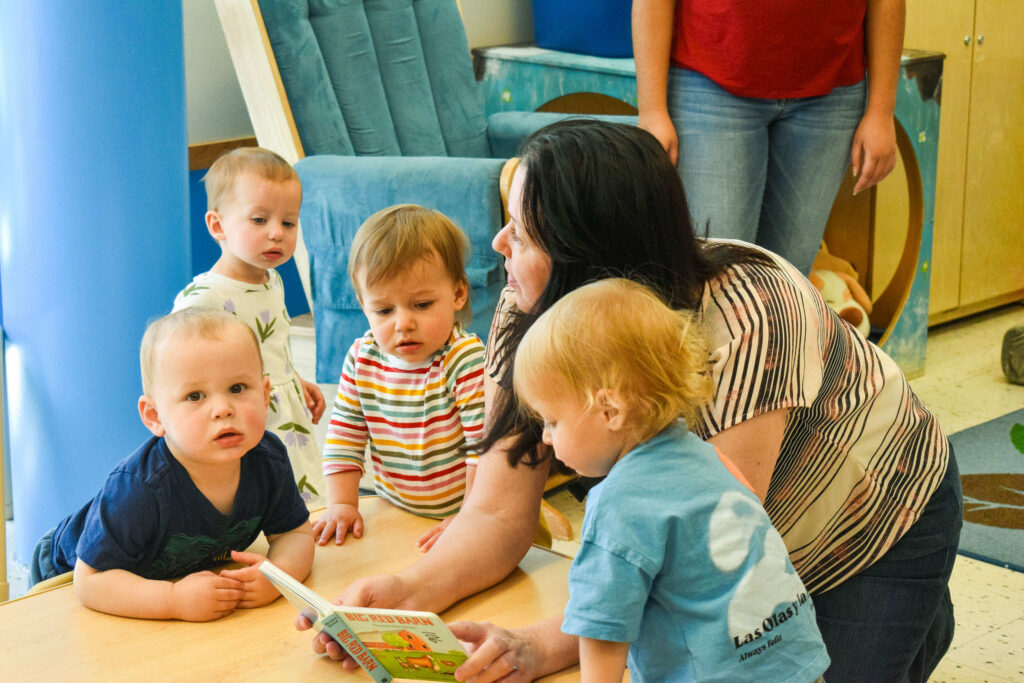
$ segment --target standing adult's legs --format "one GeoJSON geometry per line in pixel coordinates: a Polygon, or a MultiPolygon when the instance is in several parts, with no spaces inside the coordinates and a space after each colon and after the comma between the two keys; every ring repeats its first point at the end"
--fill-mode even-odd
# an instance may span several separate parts
{"type": "Polygon", "coordinates": [[[756,242],[787,259],[806,275],[817,253],[834,200],[848,167],[853,136],[864,110],[866,87],[863,81],[855,85],[837,88],[826,96],[786,100],[781,117],[770,126],[767,174],[756,242]]]}
{"type": "Polygon", "coordinates": [[[669,73],[668,107],[679,138],[679,158],[677,166],[681,176],[696,231],[700,234],[708,227],[710,236],[755,241],[765,183],[768,154],[767,126],[775,109],[776,100],[755,100],[732,95],[699,73],[673,67],[669,73]]]}

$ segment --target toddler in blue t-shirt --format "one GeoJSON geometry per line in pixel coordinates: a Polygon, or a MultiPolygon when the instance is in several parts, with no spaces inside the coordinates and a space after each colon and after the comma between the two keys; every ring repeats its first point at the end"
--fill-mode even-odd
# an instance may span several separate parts
{"type": "Polygon", "coordinates": [[[288,454],[280,440],[264,428],[271,393],[255,335],[244,322],[222,311],[188,309],[164,317],[151,324],[144,335],[140,355],[144,393],[138,406],[141,419],[154,436],[114,467],[98,495],[76,513],[66,518],[37,543],[32,564],[33,583],[73,570],[75,592],[87,607],[108,613],[139,618],[174,618],[199,622],[216,619],[236,609],[265,605],[280,595],[257,568],[266,556],[244,551],[263,531],[269,544],[268,558],[301,581],[311,570],[314,545],[306,507],[293,480],[288,454]],[[247,566],[213,573],[210,569],[233,560],[247,566]]]}
{"type": "Polygon", "coordinates": [[[544,421],[543,441],[553,447],[556,457],[584,476],[606,478],[589,492],[579,551],[568,575],[570,594],[561,631],[579,636],[582,679],[620,680],[627,663],[633,681],[815,681],[830,663],[816,624],[813,605],[760,501],[730,462],[688,431],[680,416],[693,421],[709,394],[706,349],[690,315],[671,310],[649,290],[628,280],[607,279],[579,288],[558,301],[529,328],[516,355],[513,386],[522,403],[544,421]]]}

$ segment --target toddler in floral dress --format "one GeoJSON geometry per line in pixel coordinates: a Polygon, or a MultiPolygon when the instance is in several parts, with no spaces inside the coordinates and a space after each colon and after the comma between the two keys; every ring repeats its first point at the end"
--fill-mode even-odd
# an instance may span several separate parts
{"type": "Polygon", "coordinates": [[[290,319],[286,311],[282,277],[273,269],[287,262],[295,251],[302,192],[300,180],[291,165],[274,152],[260,148],[239,148],[218,158],[203,178],[208,195],[207,228],[221,248],[221,255],[210,271],[199,275],[175,298],[174,309],[195,308],[223,309],[246,322],[259,339],[265,370],[271,381],[271,399],[266,425],[286,444],[296,482],[308,507],[318,507],[325,502],[320,450],[313,436],[313,424],[319,421],[326,404],[318,386],[301,378],[293,366],[289,341],[290,319]]]}

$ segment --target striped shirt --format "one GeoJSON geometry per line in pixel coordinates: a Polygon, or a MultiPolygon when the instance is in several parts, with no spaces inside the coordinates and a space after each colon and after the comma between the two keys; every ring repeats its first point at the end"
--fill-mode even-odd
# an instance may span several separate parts
{"type": "Polygon", "coordinates": [[[369,332],[353,344],[346,357],[332,411],[323,454],[324,475],[357,469],[362,471],[368,441],[376,492],[399,506],[420,515],[439,518],[457,513],[465,493],[466,465],[476,465],[475,445],[482,436],[484,413],[483,386],[484,345],[476,335],[464,331],[457,323],[447,344],[426,361],[411,365],[384,353],[369,332]]]}
{"type": "Polygon", "coordinates": [[[831,311],[811,284],[789,264],[777,257],[778,267],[745,264],[733,266],[706,284],[700,310],[711,347],[710,367],[715,388],[715,399],[703,410],[703,422],[694,429],[704,439],[755,416],[782,408],[790,410],[780,451],[764,506],[788,547],[795,568],[811,593],[823,593],[875,562],[901,538],[919,516],[945,473],[949,452],[947,440],[934,417],[917,398],[895,362],[831,311]]]}

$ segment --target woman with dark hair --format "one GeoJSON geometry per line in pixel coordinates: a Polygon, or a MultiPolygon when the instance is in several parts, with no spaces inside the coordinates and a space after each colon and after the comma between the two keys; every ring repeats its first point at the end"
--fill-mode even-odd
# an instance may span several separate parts
{"type": "MultiPolygon", "coordinates": [[[[957,469],[948,442],[935,419],[914,395],[895,362],[838,318],[799,271],[772,253],[738,242],[710,241],[694,236],[678,174],[655,138],[641,129],[589,120],[571,120],[547,126],[523,143],[509,198],[510,221],[494,239],[494,248],[505,256],[509,287],[494,321],[488,349],[488,434],[471,497],[428,555],[399,574],[356,581],[343,596],[347,603],[438,610],[503,578],[523,556],[533,536],[550,455],[541,442],[541,426],[525,416],[511,391],[511,370],[519,341],[537,316],[570,291],[594,279],[623,276],[644,281],[677,308],[697,311],[708,337],[714,396],[693,428],[737,465],[763,502],[813,600],[819,627],[832,661],[826,680],[925,680],[948,647],[954,629],[948,584],[958,542],[962,507],[957,469]]],[[[576,638],[560,633],[558,619],[515,631],[469,623],[455,625],[456,635],[475,644],[475,654],[460,671],[474,680],[527,680],[563,668],[577,660],[576,638]]],[[[318,636],[313,649],[325,651],[324,639],[318,636]]]]}

